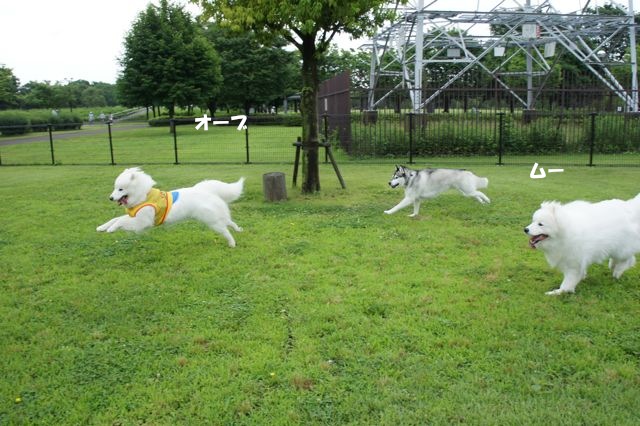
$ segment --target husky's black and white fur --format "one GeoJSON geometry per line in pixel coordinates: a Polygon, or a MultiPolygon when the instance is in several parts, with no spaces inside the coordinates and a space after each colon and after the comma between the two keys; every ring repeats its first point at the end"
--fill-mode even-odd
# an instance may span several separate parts
{"type": "Polygon", "coordinates": [[[405,187],[405,197],[395,206],[383,213],[392,214],[405,207],[413,204],[413,212],[410,217],[418,216],[421,202],[426,199],[430,199],[449,189],[458,189],[463,195],[474,198],[482,204],[488,204],[491,200],[477,188],[486,188],[488,184],[488,179],[484,177],[479,177],[469,171],[457,169],[431,169],[413,170],[398,164],[389,184],[393,188],[400,186],[405,187]]]}

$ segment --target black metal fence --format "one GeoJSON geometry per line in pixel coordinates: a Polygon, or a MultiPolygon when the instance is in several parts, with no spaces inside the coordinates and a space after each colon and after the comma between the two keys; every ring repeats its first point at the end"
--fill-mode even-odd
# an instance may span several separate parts
{"type": "Polygon", "coordinates": [[[422,161],[445,163],[480,162],[500,165],[533,163],[532,159],[539,158],[553,159],[554,163],[570,165],[583,165],[640,166],[640,115],[630,113],[540,112],[536,111],[518,112],[470,110],[453,112],[435,112],[423,114],[407,113],[395,113],[391,111],[364,111],[351,114],[348,119],[344,116],[325,116],[328,139],[345,150],[351,158],[370,159],[395,159],[409,162],[422,161]],[[337,129],[332,123],[349,127],[349,139],[342,137],[346,132],[337,129]]]}
{"type": "Polygon", "coordinates": [[[483,73],[469,73],[465,78],[442,90],[445,80],[430,79],[423,90],[393,89],[362,90],[352,92],[351,106],[360,110],[352,110],[351,114],[329,114],[324,117],[325,136],[335,145],[342,147],[351,158],[388,159],[402,159],[409,162],[452,163],[478,162],[497,164],[529,164],[535,158],[547,158],[558,164],[577,165],[589,165],[640,166],[640,114],[634,112],[631,101],[632,91],[621,89],[611,90],[586,75],[572,75],[562,71],[552,83],[538,81],[533,90],[528,89],[521,77],[509,77],[509,91],[494,81],[488,81],[483,73]],[[530,99],[532,108],[526,109],[520,101],[530,99]],[[413,108],[416,98],[423,102],[417,112],[413,108]]]}
{"type": "MultiPolygon", "coordinates": [[[[441,111],[419,114],[382,110],[362,111],[344,115],[322,115],[321,129],[324,139],[332,143],[338,162],[353,160],[415,162],[434,164],[530,164],[543,161],[560,165],[607,166],[640,166],[640,118],[637,114],[620,112],[540,111],[494,111],[477,109],[441,111]]],[[[173,122],[171,126],[151,127],[144,123],[85,125],[81,131],[57,131],[53,125],[42,126],[23,136],[12,135],[4,136],[5,132],[12,133],[16,128],[0,128],[0,165],[66,164],[150,164],[241,163],[293,163],[295,152],[294,143],[301,134],[300,126],[253,125],[250,118],[246,129],[238,130],[236,122],[220,126],[209,124],[209,130],[196,129],[193,121],[173,122]]]]}
{"type": "Polygon", "coordinates": [[[249,120],[246,127],[238,129],[238,123],[224,118],[215,119],[230,122],[222,125],[208,124],[208,128],[195,128],[198,123],[193,120],[172,120],[164,125],[151,127],[146,123],[112,123],[85,125],[78,131],[57,131],[53,125],[35,126],[0,126],[0,165],[87,164],[158,164],[223,163],[266,163],[293,162],[295,151],[294,143],[301,134],[300,126],[287,126],[259,125],[249,120]]]}

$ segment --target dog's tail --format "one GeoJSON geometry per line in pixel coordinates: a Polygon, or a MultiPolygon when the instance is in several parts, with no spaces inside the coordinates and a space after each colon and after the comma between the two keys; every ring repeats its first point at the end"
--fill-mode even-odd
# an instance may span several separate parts
{"type": "Polygon", "coordinates": [[[216,180],[209,180],[203,181],[195,185],[195,188],[217,195],[227,203],[230,203],[238,199],[242,195],[244,187],[244,182],[245,178],[241,177],[239,180],[233,183],[227,183],[216,180]]]}
{"type": "Polygon", "coordinates": [[[487,188],[489,183],[489,182],[488,178],[484,177],[480,177],[476,176],[476,188],[478,189],[487,188]]]}
{"type": "Polygon", "coordinates": [[[630,205],[633,212],[633,216],[636,223],[640,225],[640,194],[637,195],[637,196],[627,201],[629,205],[630,205]]]}

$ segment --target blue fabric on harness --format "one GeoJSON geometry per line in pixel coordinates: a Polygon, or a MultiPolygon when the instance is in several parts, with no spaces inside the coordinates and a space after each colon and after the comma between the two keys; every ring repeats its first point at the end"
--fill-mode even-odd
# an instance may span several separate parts
{"type": "Polygon", "coordinates": [[[179,192],[177,191],[173,191],[172,193],[171,191],[172,200],[174,204],[178,201],[179,197],[179,192]]]}

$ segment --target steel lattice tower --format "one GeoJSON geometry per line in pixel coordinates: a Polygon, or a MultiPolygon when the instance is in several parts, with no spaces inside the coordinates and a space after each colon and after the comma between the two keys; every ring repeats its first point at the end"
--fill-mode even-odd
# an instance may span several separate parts
{"type": "Polygon", "coordinates": [[[638,112],[637,58],[635,49],[630,49],[630,54],[618,61],[608,62],[603,48],[615,37],[628,37],[630,46],[635,46],[636,28],[633,15],[633,2],[629,0],[628,15],[622,16],[585,14],[584,10],[571,13],[560,13],[546,0],[536,6],[532,6],[530,0],[526,0],[526,5],[506,6],[507,0],[503,0],[489,11],[436,10],[437,0],[424,5],[424,0],[415,0],[411,6],[395,8],[402,18],[379,31],[365,47],[371,48],[371,66],[368,102],[368,109],[373,110],[397,89],[408,89],[414,113],[426,106],[469,70],[479,67],[488,73],[526,109],[532,109],[534,92],[533,78],[550,72],[553,66],[552,60],[557,46],[574,56],[607,87],[615,92],[624,101],[627,111],[638,112]],[[422,72],[424,68],[437,63],[454,63],[463,65],[462,69],[431,95],[423,99],[422,90],[422,72]],[[526,68],[517,73],[527,79],[527,98],[520,97],[500,77],[500,68],[517,55],[525,55],[526,68]],[[631,87],[628,91],[616,79],[610,70],[612,66],[631,66],[631,87]],[[517,47],[516,53],[505,56],[500,67],[491,68],[483,62],[487,55],[504,56],[506,46],[517,47]],[[395,87],[381,94],[376,85],[382,76],[391,76],[398,80],[395,87]],[[490,26],[498,26],[504,30],[503,34],[491,35],[490,26]],[[597,46],[590,46],[589,41],[597,35],[602,42],[597,46]]]}

